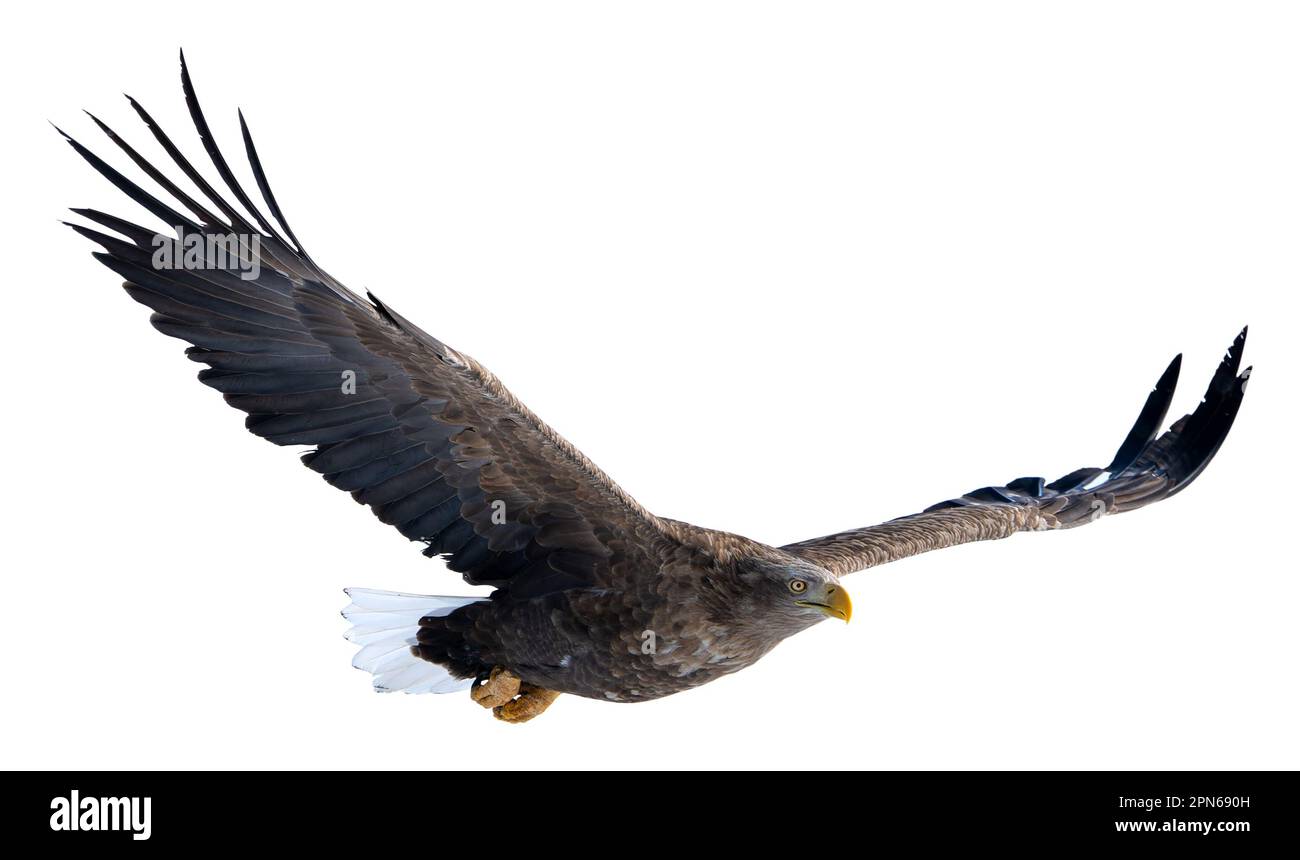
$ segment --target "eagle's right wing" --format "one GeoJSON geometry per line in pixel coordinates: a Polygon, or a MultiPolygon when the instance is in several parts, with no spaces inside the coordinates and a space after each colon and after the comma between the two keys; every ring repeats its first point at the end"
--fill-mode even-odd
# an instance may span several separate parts
{"type": "MultiPolygon", "coordinates": [[[[486,368],[414,326],[374,298],[361,298],[328,275],[302,250],[272,194],[246,126],[242,130],[249,163],[277,228],[261,214],[232,174],[204,118],[182,57],[182,83],[192,119],[212,163],[240,206],[230,203],[209,184],[136,101],[130,101],[167,155],[211,203],[194,200],[104,124],[94,120],[111,140],[189,215],[160,200],[69,137],[72,147],[112,183],[162,221],[200,240],[191,260],[189,244],[95,210],[73,210],[117,236],[77,224],[74,229],[104,247],[95,257],[123,277],[130,296],[153,309],[152,323],[161,332],[190,342],[189,358],[206,365],[199,378],[247,414],[246,428],[275,444],[313,446],[302,461],[408,538],[426,543],[425,555],[440,555],[471,584],[498,586],[521,600],[566,589],[606,585],[625,571],[655,569],[676,546],[663,521],[646,511],[596,466],[510,394],[486,368]],[[258,272],[236,266],[209,240],[240,236],[247,262],[259,262],[258,272]],[[171,264],[159,266],[158,250],[173,250],[171,264]]],[[[447,301],[472,306],[475,299],[453,294],[447,301]]]]}
{"type": "Polygon", "coordinates": [[[873,526],[843,532],[782,547],[786,551],[841,575],[933,550],[970,542],[1008,537],[1018,532],[1071,528],[1097,520],[1105,515],[1130,511],[1174,495],[1193,481],[1216,453],[1230,429],[1238,411],[1251,370],[1238,371],[1246,338],[1244,328],[1227,352],[1197,410],[1175,421],[1168,431],[1156,438],[1173,395],[1181,363],[1181,355],[1173,360],[1149,396],[1139,418],[1108,467],[1079,469],[1049,484],[1041,478],[1021,478],[1002,486],[986,487],[930,507],[926,511],[873,526]]]}

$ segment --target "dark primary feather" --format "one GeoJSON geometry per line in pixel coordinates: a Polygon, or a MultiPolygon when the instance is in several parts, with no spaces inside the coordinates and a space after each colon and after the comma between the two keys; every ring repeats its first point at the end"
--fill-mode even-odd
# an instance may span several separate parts
{"type": "Polygon", "coordinates": [[[1113,473],[1125,470],[1157,436],[1166,416],[1177,384],[1181,367],[1182,355],[1178,354],[1171,362],[1148,397],[1143,409],[1130,432],[1112,460],[1105,470],[1113,473]]]}
{"type": "Polygon", "coordinates": [[[238,114],[242,136],[250,166],[253,172],[261,194],[271,214],[281,226],[287,236],[300,254],[309,259],[285,218],[267,180],[243,113],[239,109],[238,114]]]}
{"type": "Polygon", "coordinates": [[[275,239],[279,243],[283,245],[283,241],[249,198],[236,178],[221,152],[209,127],[198,100],[182,51],[180,56],[182,85],[188,110],[203,145],[209,157],[222,179],[240,204],[254,217],[264,233],[275,239]]]}
{"type": "Polygon", "coordinates": [[[182,55],[182,83],[189,112],[209,158],[245,214],[210,185],[138,102],[129,101],[168,156],[209,200],[212,208],[185,193],[110,127],[92,116],[99,129],[138,167],[194,217],[186,215],[157,198],[65,133],[72,148],[119,189],[171,227],[206,236],[240,233],[259,237],[261,273],[246,281],[236,264],[221,270],[206,252],[202,267],[161,269],[154,266],[153,251],[163,242],[180,251],[178,239],[94,210],[73,210],[110,232],[69,225],[104,248],[95,257],[125,279],[127,293],[153,310],[152,324],[162,332],[189,341],[188,357],[207,366],[198,377],[247,415],[246,428],[276,444],[314,446],[301,460],[410,539],[426,543],[425,555],[440,555],[470,583],[495,585],[517,599],[605,583],[631,568],[656,570],[659,554],[677,545],[670,528],[638,505],[583,456],[512,397],[483,367],[412,325],[377,300],[365,301],[319,269],[302,249],[273,194],[241,112],[241,133],[258,188],[287,240],[272,227],[237,181],[205,119],[182,55]],[[355,374],[355,394],[344,391],[345,374],[355,374]]]}
{"type": "Polygon", "coordinates": [[[1070,528],[1091,522],[1105,515],[1135,510],[1178,493],[1199,475],[1228,434],[1243,398],[1250,368],[1237,375],[1248,332],[1244,329],[1229,348],[1196,411],[1175,421],[1168,431],[1156,438],[1171,401],[1181,366],[1181,355],[1175,357],[1158,381],[1128,435],[1107,468],[1081,468],[1049,483],[1038,477],[1016,479],[1004,485],[984,487],[915,514],[875,526],[843,532],[782,547],[782,549],[841,575],[931,550],[972,541],[1002,538],[1020,531],[1070,528]]]}

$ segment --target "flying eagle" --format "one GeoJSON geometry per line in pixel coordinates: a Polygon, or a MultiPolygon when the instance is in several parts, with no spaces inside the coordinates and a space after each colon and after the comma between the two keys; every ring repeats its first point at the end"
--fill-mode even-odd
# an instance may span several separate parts
{"type": "Polygon", "coordinates": [[[472,699],[509,723],[538,716],[561,692],[615,702],[640,702],[686,690],[752,665],[782,640],[827,618],[849,620],[852,605],[840,579],[849,573],[936,549],[1025,532],[1071,528],[1171,497],[1192,482],[1218,450],[1237,414],[1251,369],[1238,373],[1246,332],[1236,337],[1197,409],[1158,436],[1174,391],[1181,358],[1165,370],[1115,457],[1103,468],[1082,468],[1052,482],[1027,477],[980,489],[897,520],[779,547],[665,518],[648,511],[516,398],[482,365],[415,326],[369,293],[361,298],[321,269],[298,242],[271,190],[241,112],[239,119],[248,162],[273,225],[237,181],[204,118],[182,54],[181,80],[188,109],[206,153],[238,206],[210,185],[139,102],[127,99],[174,164],[207,200],[194,199],[93,114],[94,123],[172,202],[164,202],[62,132],[72,148],[121,191],[176,231],[173,237],[93,209],[71,210],[109,233],[79,224],[68,225],[103,248],[95,257],[123,278],[128,295],[151,308],[154,328],[192,344],[185,354],[204,366],[198,378],[247,415],[246,428],[279,446],[311,446],[301,461],[462,576],[467,583],[495,588],[487,598],[439,597],[349,588],[349,638],[360,647],[353,664],[370,672],[377,691],[446,692],[469,688],[472,699]]]}

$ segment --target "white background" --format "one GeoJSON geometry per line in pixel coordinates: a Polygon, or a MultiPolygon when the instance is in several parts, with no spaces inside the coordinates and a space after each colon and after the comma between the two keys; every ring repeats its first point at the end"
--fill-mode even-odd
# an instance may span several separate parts
{"type": "Polygon", "coordinates": [[[1295,500],[1297,232],[1300,228],[1300,30],[1287,4],[654,3],[343,4],[117,5],[64,3],[12,11],[5,57],[5,235],[2,752],[3,767],[201,768],[808,767],[927,768],[1300,768],[1295,500]],[[469,588],[280,450],[250,435],[182,355],[58,219],[86,204],[155,224],[78,159],[44,121],[53,120],[125,169],[130,166],[78,110],[89,107],[154,159],[165,159],[118,93],[136,95],[197,162],[202,156],[182,103],[175,50],[183,44],[215,134],[249,188],[234,112],[243,106],[288,219],[318,261],[493,369],[525,401],[654,512],[780,544],[897,516],[988,483],[1106,463],[1171,355],[1187,353],[1173,416],[1192,409],[1229,340],[1249,321],[1255,377],[1232,437],[1194,487],[1172,501],[1084,529],[960,547],[853,576],[854,622],[816,626],[750,669],[693,692],[633,707],[566,697],[528,726],[500,725],[466,696],[375,696],[342,637],[343,586],[464,594],[469,588]]]}

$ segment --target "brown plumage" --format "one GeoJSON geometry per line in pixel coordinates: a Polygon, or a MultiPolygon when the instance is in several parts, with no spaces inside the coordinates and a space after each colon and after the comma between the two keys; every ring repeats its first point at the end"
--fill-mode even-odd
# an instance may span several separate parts
{"type": "Polygon", "coordinates": [[[1235,343],[1199,409],[1156,439],[1176,381],[1178,361],[1165,373],[1115,460],[1105,469],[1080,470],[1051,484],[1028,478],[974,492],[911,517],[780,548],[652,515],[509,393],[483,365],[427,334],[372,296],[360,298],[327,274],[302,250],[272,194],[241,114],[241,128],[250,166],[276,226],[259,212],[232,174],[203,116],[182,58],[182,82],[192,118],[216,170],[251,220],[209,186],[139,103],[130,103],[180,170],[210,199],[207,205],[190,198],[104,124],[94,121],[127,156],[190,214],[183,214],[144,190],[69,137],[72,147],[137,203],[190,237],[241,236],[242,257],[221,260],[210,244],[184,259],[185,242],[93,210],[73,210],[117,235],[71,225],[104,248],[96,257],[124,278],[129,295],[153,309],[153,326],[192,345],[188,357],[207,366],[199,378],[248,415],[247,429],[279,445],[309,445],[302,461],[469,581],[496,588],[488,599],[447,598],[350,589],[352,637],[361,647],[355,664],[372,672],[378,689],[441,693],[477,681],[473,698],[510,722],[532,718],[562,692],[615,701],[641,701],[688,689],[750,665],[785,638],[831,616],[848,620],[849,606],[840,575],[933,549],[1025,531],[1071,527],[1173,495],[1194,478],[1213,455],[1232,424],[1249,372],[1237,374],[1245,332],[1235,343]],[[159,265],[159,249],[180,254],[184,265],[159,265]]]}

